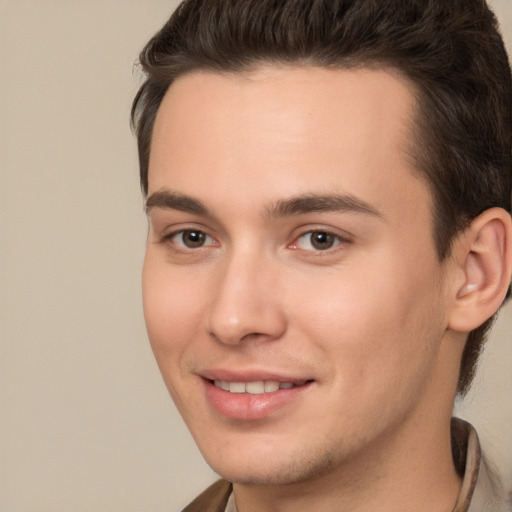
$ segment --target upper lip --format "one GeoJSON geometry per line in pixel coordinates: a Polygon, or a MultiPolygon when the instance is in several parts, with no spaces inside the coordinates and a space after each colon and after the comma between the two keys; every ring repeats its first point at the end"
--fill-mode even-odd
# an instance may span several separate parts
{"type": "Polygon", "coordinates": [[[313,379],[303,376],[292,376],[285,373],[263,370],[265,371],[249,369],[247,370],[210,369],[199,371],[199,375],[205,379],[210,380],[215,380],[231,382],[246,382],[269,381],[287,382],[296,383],[300,383],[313,379]]]}

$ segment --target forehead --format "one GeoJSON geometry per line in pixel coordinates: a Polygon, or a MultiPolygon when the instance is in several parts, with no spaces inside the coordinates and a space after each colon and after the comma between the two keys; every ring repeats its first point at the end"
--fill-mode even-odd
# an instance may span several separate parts
{"type": "Polygon", "coordinates": [[[425,183],[419,180],[411,162],[411,128],[415,105],[413,92],[406,79],[390,71],[373,69],[335,70],[313,67],[289,67],[265,66],[243,73],[194,72],[179,78],[170,87],[161,105],[155,121],[149,167],[149,193],[168,187],[190,195],[203,195],[213,202],[234,201],[232,196],[223,196],[223,190],[232,192],[234,183],[247,204],[260,199],[279,200],[282,196],[318,192],[323,193],[333,191],[371,198],[378,210],[381,202],[418,200],[429,201],[425,183]]]}

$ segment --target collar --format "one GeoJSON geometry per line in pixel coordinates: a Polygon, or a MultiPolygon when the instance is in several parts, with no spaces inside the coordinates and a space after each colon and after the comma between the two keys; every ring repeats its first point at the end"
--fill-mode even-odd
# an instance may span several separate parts
{"type": "Polygon", "coordinates": [[[477,485],[482,459],[480,445],[477,433],[473,427],[466,421],[456,418],[452,418],[451,426],[452,446],[452,450],[455,466],[457,471],[463,478],[459,495],[452,512],[468,512],[475,511],[474,507],[469,508],[477,485]]]}

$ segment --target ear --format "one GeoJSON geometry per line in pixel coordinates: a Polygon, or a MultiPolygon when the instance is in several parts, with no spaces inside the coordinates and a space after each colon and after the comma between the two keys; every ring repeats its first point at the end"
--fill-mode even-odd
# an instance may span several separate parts
{"type": "Polygon", "coordinates": [[[481,325],[499,309],[509,289],[512,271],[512,221],[509,213],[500,208],[492,208],[479,215],[454,243],[451,259],[456,268],[456,277],[452,291],[452,307],[449,312],[448,327],[453,330],[461,332],[469,332],[481,325]]]}

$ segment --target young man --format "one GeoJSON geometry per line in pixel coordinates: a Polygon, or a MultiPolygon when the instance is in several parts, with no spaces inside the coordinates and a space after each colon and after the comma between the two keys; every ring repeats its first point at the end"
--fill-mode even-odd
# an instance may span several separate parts
{"type": "Polygon", "coordinates": [[[512,272],[511,173],[511,76],[507,57],[493,16],[483,0],[191,0],[183,3],[140,55],[147,78],[134,102],[133,119],[138,137],[142,185],[146,197],[149,231],[143,275],[144,309],[150,341],[168,389],[207,462],[223,478],[184,510],[188,511],[359,511],[472,512],[509,510],[506,501],[488,475],[475,432],[469,424],[451,418],[455,395],[467,391],[489,322],[505,299],[512,272]]]}

